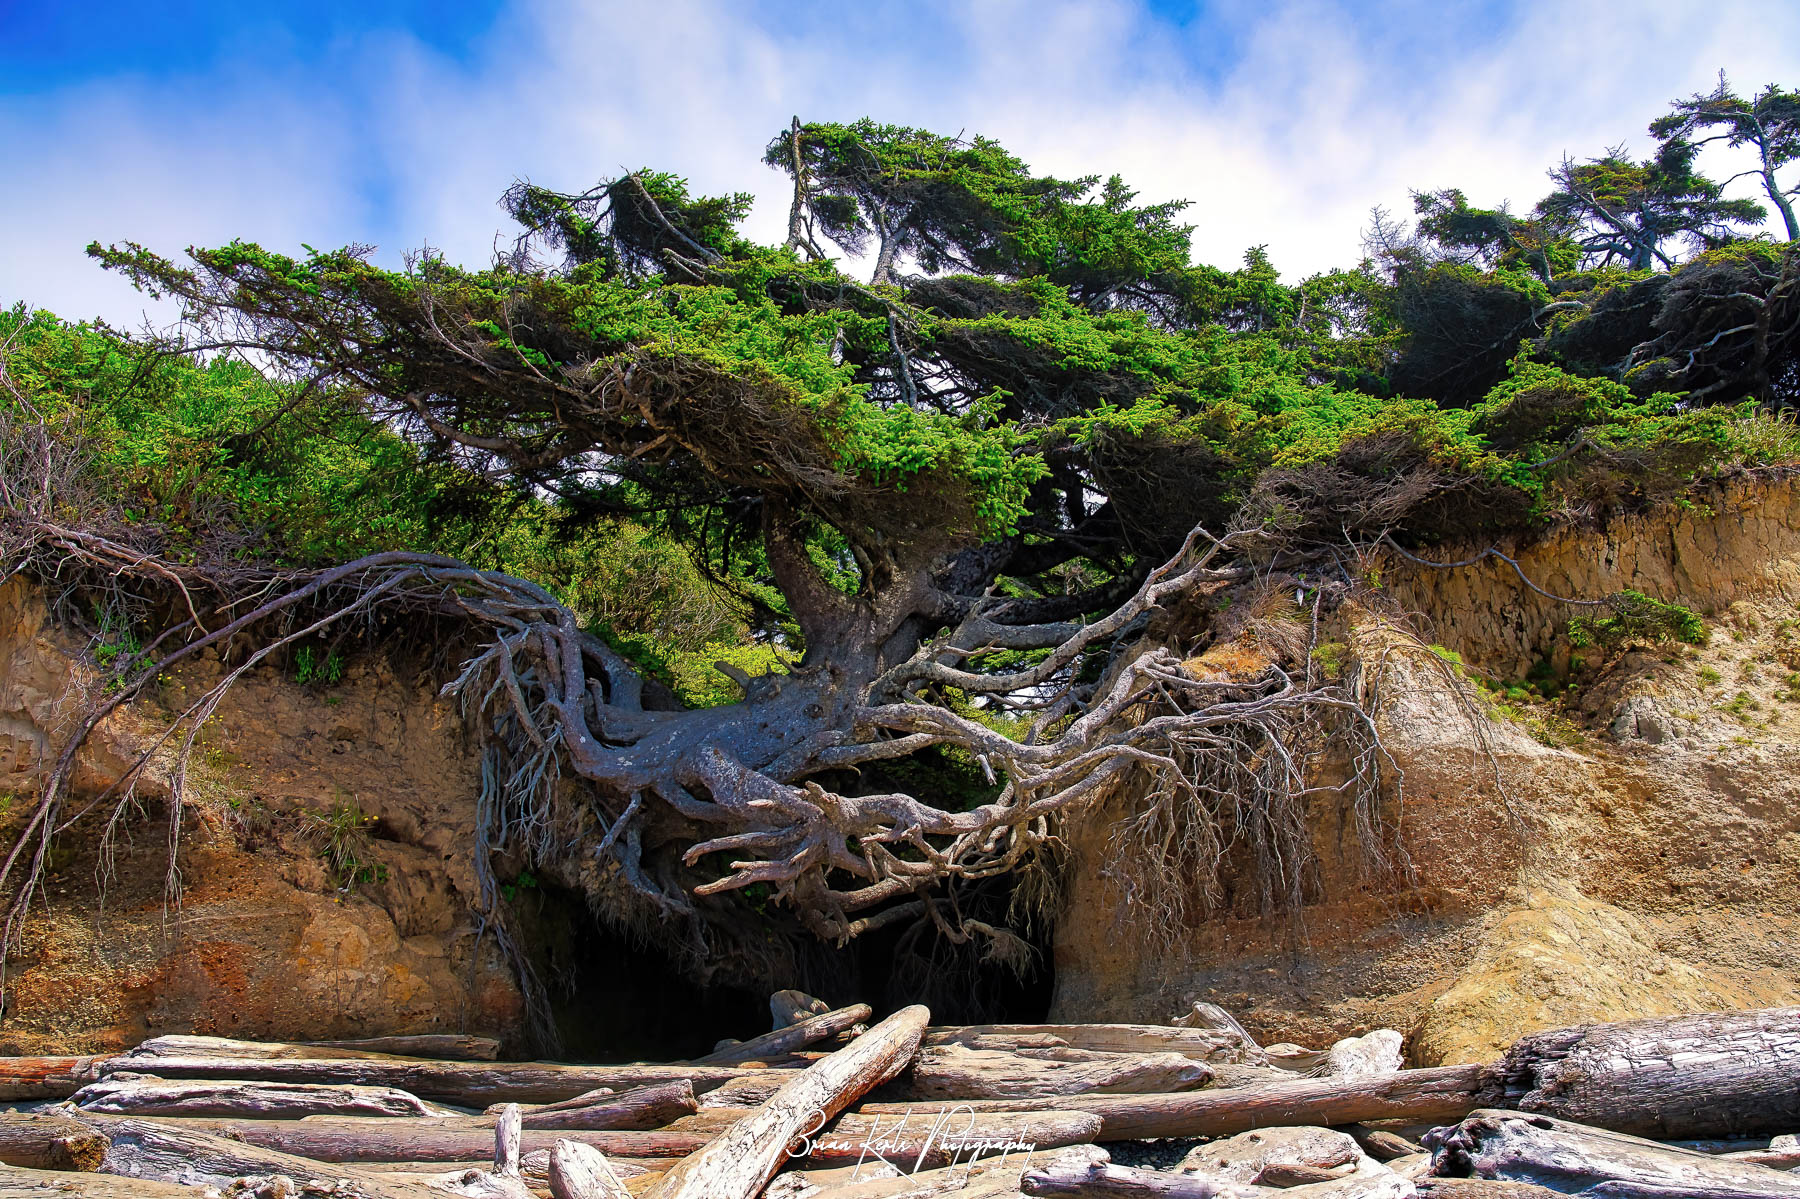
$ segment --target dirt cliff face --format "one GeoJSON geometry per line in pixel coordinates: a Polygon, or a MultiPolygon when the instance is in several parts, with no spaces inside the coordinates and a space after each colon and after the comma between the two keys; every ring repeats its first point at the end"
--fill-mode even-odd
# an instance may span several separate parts
{"type": "Polygon", "coordinates": [[[1390,567],[1381,588],[1434,641],[1495,680],[1521,680],[1534,670],[1567,673],[1575,698],[1560,711],[1532,702],[1475,708],[1492,756],[1479,751],[1469,711],[1433,669],[1402,668],[1390,683],[1383,735],[1404,771],[1403,807],[1390,815],[1412,872],[1371,878],[1332,804],[1320,802],[1309,818],[1321,869],[1297,922],[1274,925],[1241,911],[1176,931],[1176,954],[1152,953],[1122,925],[1126,910],[1107,858],[1109,829],[1126,811],[1120,798],[1073,837],[1066,905],[1058,924],[1056,1020],[1165,1020],[1200,998],[1230,1007],[1266,1039],[1318,1044],[1384,1024],[1408,1033],[1411,1059],[1422,1064],[1487,1059],[1524,1031],[1585,1021],[1800,1002],[1800,696],[1800,493],[1791,481],[1742,481],[1715,488],[1684,510],[1620,519],[1599,531],[1565,530],[1509,550],[1532,581],[1556,595],[1596,597],[1629,588],[1709,614],[1709,644],[1573,654],[1589,664],[1571,671],[1566,622],[1579,611],[1536,594],[1500,561],[1461,570],[1390,567]]]}
{"type": "MultiPolygon", "coordinates": [[[[351,662],[333,687],[302,687],[272,668],[251,673],[233,688],[196,745],[178,863],[179,901],[167,900],[168,818],[158,768],[140,790],[145,803],[122,814],[115,858],[101,901],[100,829],[112,803],[98,806],[57,840],[43,902],[10,969],[0,1053],[104,1051],[168,1031],[298,1040],[437,1030],[511,1036],[518,1029],[521,1001],[510,970],[471,913],[476,761],[462,741],[454,713],[425,680],[408,678],[387,662],[351,662]],[[353,868],[331,860],[334,844],[356,860],[353,868]]],[[[0,801],[8,844],[30,811],[38,765],[61,747],[91,678],[74,637],[50,624],[42,596],[17,579],[0,588],[0,801]]],[[[82,750],[74,810],[79,810],[148,746],[170,713],[190,702],[223,668],[211,660],[164,680],[159,693],[108,720],[82,750]]]]}

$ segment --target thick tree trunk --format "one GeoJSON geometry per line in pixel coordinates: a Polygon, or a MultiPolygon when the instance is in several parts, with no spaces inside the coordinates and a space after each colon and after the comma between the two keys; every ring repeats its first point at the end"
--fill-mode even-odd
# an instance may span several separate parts
{"type": "Polygon", "coordinates": [[[1077,1199],[1261,1199],[1278,1196],[1306,1199],[1408,1199],[1416,1193],[1413,1183],[1393,1173],[1372,1173],[1339,1180],[1280,1189],[1209,1180],[1193,1176],[1136,1169],[1108,1164],[1081,1169],[1057,1168],[1026,1171],[1020,1182],[1020,1191],[1030,1196],[1065,1196],[1077,1199]]]}
{"type": "Polygon", "coordinates": [[[1485,1106],[1513,1108],[1662,1140],[1789,1132],[1800,1129],[1800,1007],[1706,1014],[1548,1031],[1523,1038],[1511,1048],[1497,1068],[1497,1088],[1485,1106]]]}
{"type": "Polygon", "coordinates": [[[822,1014],[805,1017],[794,1023],[745,1041],[730,1045],[696,1060],[697,1065],[728,1065],[755,1062],[778,1058],[822,1041],[868,1021],[873,1013],[867,1004],[858,1004],[822,1014]]]}
{"type": "Polygon", "coordinates": [[[1108,1161],[1106,1152],[1090,1144],[1011,1155],[990,1157],[957,1165],[875,1177],[866,1165],[856,1179],[829,1180],[827,1176],[852,1174],[855,1170],[792,1172],[781,1174],[765,1194],[772,1199],[929,1199],[941,1195],[954,1195],[956,1199],[1016,1199],[1020,1175],[1031,1169],[1085,1170],[1089,1165],[1108,1161]],[[828,1185],[811,1185],[811,1178],[782,1194],[774,1194],[784,1179],[803,1178],[809,1173],[828,1185]]]}
{"type": "MultiPolygon", "coordinates": [[[[156,1120],[157,1126],[180,1132],[200,1133],[277,1153],[311,1159],[317,1163],[422,1162],[462,1163],[483,1161],[491,1156],[495,1141],[494,1125],[446,1128],[443,1121],[399,1120],[171,1120],[156,1120]]],[[[714,1138],[706,1132],[661,1130],[594,1131],[526,1129],[522,1131],[522,1153],[547,1152],[560,1139],[578,1140],[614,1156],[643,1158],[680,1158],[699,1151],[714,1138]]]]}
{"type": "Polygon", "coordinates": [[[101,1166],[108,1148],[107,1138],[75,1119],[49,1114],[24,1114],[10,1112],[0,1116],[0,1162],[10,1166],[59,1171],[94,1171],[101,1166]]]}
{"type": "MultiPolygon", "coordinates": [[[[604,1091],[576,1100],[541,1106],[521,1107],[523,1128],[530,1130],[571,1130],[584,1131],[661,1129],[699,1110],[691,1084],[684,1080],[642,1087],[619,1094],[604,1091]]],[[[456,1115],[420,1120],[340,1118],[339,1122],[364,1127],[404,1128],[409,1127],[469,1130],[491,1129],[504,1108],[521,1106],[504,1103],[479,1116],[456,1115]]],[[[325,1123],[332,1118],[322,1117],[306,1123],[325,1123]]]]}
{"type": "Polygon", "coordinates": [[[389,1087],[165,1079],[121,1073],[106,1077],[77,1091],[69,1100],[87,1111],[115,1114],[258,1118],[299,1118],[311,1115],[390,1117],[449,1117],[457,1114],[454,1110],[425,1102],[410,1093],[389,1087]]]}
{"type": "Polygon", "coordinates": [[[1067,1048],[1105,1053],[1175,1053],[1198,1061],[1236,1063],[1246,1060],[1247,1050],[1243,1039],[1218,1029],[1157,1025],[1109,1024],[1077,1025],[1009,1025],[940,1026],[927,1030],[922,1044],[928,1048],[955,1045],[981,1050],[1006,1050],[1067,1048]]]}
{"type": "Polygon", "coordinates": [[[1447,1176],[1467,1176],[1530,1183],[1568,1194],[1611,1181],[1671,1188],[1670,1194],[1700,1195],[1707,1187],[1720,1194],[1755,1196],[1800,1196],[1800,1177],[1770,1168],[1668,1146],[1649,1140],[1545,1116],[1483,1109],[1455,1126],[1435,1130],[1425,1139],[1434,1152],[1433,1172],[1447,1176]]]}
{"type": "MultiPolygon", "coordinates": [[[[1332,1125],[1375,1120],[1404,1120],[1420,1123],[1457,1121],[1480,1104],[1485,1066],[1451,1066],[1345,1079],[1307,1078],[1175,1094],[1085,1095],[1013,1100],[975,1100],[966,1105],[980,1111],[1013,1112],[1050,1109],[1091,1112],[1102,1117],[1101,1141],[1158,1137],[1222,1136],[1264,1127],[1306,1124],[1332,1125]]],[[[864,1114],[892,1114],[916,1105],[883,1103],[863,1105],[864,1114]]]]}
{"type": "Polygon", "coordinates": [[[836,1116],[869,1090],[896,1075],[914,1056],[930,1016],[926,1007],[906,1007],[875,1026],[849,1046],[801,1072],[772,1096],[755,1114],[742,1118],[712,1143],[677,1166],[652,1189],[649,1199],[752,1199],[779,1169],[794,1137],[836,1116]]]}

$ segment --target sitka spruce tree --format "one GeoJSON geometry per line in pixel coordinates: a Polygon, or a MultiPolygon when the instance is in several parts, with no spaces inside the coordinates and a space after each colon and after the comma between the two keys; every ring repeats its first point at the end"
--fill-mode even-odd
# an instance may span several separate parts
{"type": "MultiPolygon", "coordinates": [[[[1007,951],[1010,935],[970,898],[1052,859],[1064,821],[1125,787],[1154,801],[1118,831],[1137,868],[1169,875],[1171,893],[1207,896],[1227,853],[1248,852],[1267,908],[1297,905],[1305,887],[1305,809],[1323,787],[1387,865],[1380,813],[1400,782],[1378,734],[1374,672],[1321,648],[1321,632],[1347,604],[1379,607],[1370,555],[1409,554],[1670,494],[1699,472],[1786,453],[1744,397],[1766,398],[1780,364],[1698,406],[1642,384],[1642,355],[1696,267],[1710,271],[1667,331],[1666,380],[1705,366],[1683,343],[1735,326],[1725,275],[1761,278],[1769,322],[1765,356],[1791,361],[1791,252],[1765,241],[1714,250],[1672,275],[1650,273],[1680,248],[1717,247],[1749,210],[1720,201],[1684,152],[1560,168],[1556,193],[1528,219],[1474,209],[1455,191],[1422,198],[1423,224],[1355,270],[1283,285],[1258,249],[1234,272],[1191,264],[1180,204],[1141,205],[1121,179],[1039,177],[995,143],[891,126],[795,123],[766,148],[793,186],[785,244],[759,246],[740,231],[749,196],[699,197],[674,175],[637,170],[575,195],[520,183],[502,201],[523,232],[490,267],[471,270],[426,253],[391,271],[356,247],[292,258],[239,241],[173,261],[136,245],[91,249],[100,263],[179,305],[191,338],[164,351],[248,353],[286,398],[280,411],[359,409],[431,471],[548,511],[565,537],[626,517],[683,545],[769,653],[759,674],[722,661],[728,702],[688,708],[634,644],[584,624],[547,586],[413,543],[347,561],[211,572],[113,533],[72,540],[51,481],[11,498],[13,558],[49,547],[100,569],[149,560],[182,598],[145,649],[126,654],[100,715],[194,653],[230,647],[231,679],[298,635],[383,613],[413,614],[476,629],[472,650],[447,684],[486,743],[477,863],[502,938],[517,952],[488,860],[502,849],[566,869],[615,918],[678,928],[721,953],[746,928],[803,931],[837,942],[904,920],[1007,951]],[[1232,638],[1256,650],[1215,669],[1193,655],[1232,638]],[[1667,295],[1655,312],[1617,301],[1654,277],[1667,295]],[[1461,344],[1479,345],[1485,383],[1457,375],[1461,344]]],[[[21,870],[46,851],[66,771],[13,857],[21,870]]],[[[220,451],[242,455],[273,415],[220,451]]],[[[181,716],[204,721],[218,689],[181,716]]]]}

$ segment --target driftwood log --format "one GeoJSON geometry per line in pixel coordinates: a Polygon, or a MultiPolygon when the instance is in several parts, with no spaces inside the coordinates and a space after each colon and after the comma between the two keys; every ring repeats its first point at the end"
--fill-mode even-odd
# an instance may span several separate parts
{"type": "MultiPolygon", "coordinates": [[[[479,1108],[496,1103],[546,1104],[566,1100],[596,1088],[624,1089],[686,1079],[698,1094],[730,1080],[765,1072],[731,1067],[688,1065],[570,1065],[542,1062],[450,1062],[369,1056],[338,1059],[292,1058],[237,1058],[144,1053],[141,1047],[129,1055],[108,1060],[102,1068],[107,1075],[121,1070],[149,1072],[164,1078],[193,1078],[339,1084],[394,1087],[428,1099],[479,1108]]],[[[779,1081],[792,1076],[792,1071],[767,1071],[779,1081]]]]}
{"type": "Polygon", "coordinates": [[[820,1042],[869,1021],[873,1009],[862,1003],[825,1013],[807,1016],[793,1023],[746,1041],[737,1042],[696,1060],[697,1065],[726,1065],[778,1058],[820,1042]]]}
{"type": "Polygon", "coordinates": [[[300,1043],[310,1048],[333,1050],[349,1050],[385,1054],[454,1060],[490,1061],[498,1059],[501,1043],[497,1039],[461,1034],[408,1034],[348,1040],[311,1041],[300,1043]]]}
{"type": "Polygon", "coordinates": [[[470,1130],[493,1129],[497,1118],[506,1108],[520,1108],[523,1129],[592,1131],[611,1130],[644,1130],[664,1128],[699,1110],[691,1083],[681,1080],[635,1088],[618,1094],[604,1088],[560,1103],[526,1107],[516,1104],[495,1105],[489,1112],[475,1116],[457,1114],[423,1119],[374,1119],[357,1117],[309,1116],[307,1123],[336,1122],[367,1127],[380,1127],[399,1131],[409,1127],[470,1130]]]}
{"type": "Polygon", "coordinates": [[[1800,1130],[1800,1006],[1587,1026],[1533,1034],[1514,1044],[1497,1068],[1496,1089],[1484,1107],[1516,1109],[1663,1140],[1800,1130]]]}
{"type": "Polygon", "coordinates": [[[222,1116],[249,1118],[298,1118],[310,1115],[390,1117],[433,1117],[454,1115],[453,1110],[429,1103],[406,1091],[391,1087],[198,1080],[171,1080],[122,1072],[110,1075],[75,1092],[68,1100],[86,1111],[116,1114],[222,1116]]]}
{"type": "Polygon", "coordinates": [[[202,1199],[218,1191],[202,1187],[97,1174],[72,1175],[65,1172],[0,1166],[0,1199],[202,1199]]]}
{"type": "Polygon", "coordinates": [[[1028,1170],[1020,1180],[1019,1188],[1025,1195],[1067,1197],[1078,1199],[1271,1199],[1282,1195],[1295,1199],[1409,1199],[1417,1193],[1412,1182],[1383,1170],[1322,1183],[1277,1189],[1106,1164],[1081,1169],[1057,1167],[1028,1170]]]}
{"type": "Polygon", "coordinates": [[[0,1101],[18,1101],[66,1098],[85,1085],[101,1077],[101,1069],[109,1059],[95,1056],[59,1056],[55,1057],[0,1057],[0,1101]]]}
{"type": "Polygon", "coordinates": [[[420,1191],[415,1185],[352,1169],[231,1140],[170,1122],[128,1117],[84,1116],[81,1120],[106,1136],[110,1144],[100,1171],[127,1178],[196,1185],[226,1186],[237,1177],[283,1175],[300,1184],[310,1180],[342,1183],[341,1199],[419,1199],[420,1191]]]}
{"type": "MultiPolygon", "coordinates": [[[[985,1158],[952,1166],[905,1173],[893,1172],[885,1177],[873,1177],[869,1167],[862,1168],[861,1177],[832,1185],[797,1188],[784,1195],[772,1193],[783,1180],[797,1176],[800,1172],[781,1174],[765,1194],[772,1199],[930,1199],[942,1195],[954,1195],[956,1199],[1017,1199],[1019,1180],[1027,1170],[1054,1168],[1076,1170],[1108,1161],[1107,1152],[1093,1145],[1083,1145],[985,1158]]],[[[829,1172],[817,1171],[813,1175],[856,1173],[854,1169],[829,1172]]]]}
{"type": "Polygon", "coordinates": [[[601,1152],[577,1141],[560,1140],[550,1149],[546,1181],[554,1199],[630,1199],[630,1191],[601,1152]]]}
{"type": "Polygon", "coordinates": [[[0,1113],[0,1162],[10,1166],[56,1171],[94,1171],[101,1166],[108,1148],[108,1138],[79,1121],[59,1115],[42,1113],[36,1114],[0,1113]]]}
{"type": "Polygon", "coordinates": [[[1254,1041],[1247,1050],[1245,1040],[1232,1033],[1208,1027],[1197,1028],[1157,1025],[1113,1024],[1071,1025],[997,1025],[944,1026],[928,1029],[922,1041],[927,1048],[958,1044],[972,1049],[1013,1050],[1032,1048],[1069,1048],[1104,1053],[1176,1053],[1202,1062],[1239,1062],[1254,1054],[1254,1041]]]}
{"type": "Polygon", "coordinates": [[[1735,1196],[1800,1196],[1800,1177],[1767,1167],[1661,1144],[1654,1141],[1541,1115],[1482,1109],[1455,1126],[1436,1129],[1425,1140],[1434,1153],[1434,1175],[1473,1177],[1530,1183],[1569,1194],[1612,1181],[1670,1188],[1669,1194],[1698,1195],[1707,1192],[1735,1196]]]}
{"type": "MultiPolygon", "coordinates": [[[[1351,1078],[1296,1078],[1250,1086],[1154,1095],[1084,1095],[1008,1100],[970,1100],[966,1105],[979,1111],[1016,1112],[1049,1109],[1091,1112],[1102,1117],[1101,1141],[1162,1137],[1223,1136],[1265,1127],[1317,1124],[1330,1125],[1379,1120],[1431,1123],[1457,1121],[1480,1105],[1484,1066],[1449,1066],[1351,1078]]],[[[881,1102],[862,1105],[862,1113],[891,1115],[917,1105],[881,1102]]]]}
{"type": "Polygon", "coordinates": [[[1402,1068],[1403,1035],[1396,1030],[1378,1029],[1361,1036],[1340,1039],[1326,1052],[1325,1060],[1311,1072],[1318,1076],[1351,1077],[1360,1075],[1393,1073],[1402,1068]]]}
{"type": "Polygon", "coordinates": [[[879,1023],[843,1049],[798,1073],[753,1114],[743,1117],[711,1143],[676,1166],[648,1192],[652,1199],[753,1199],[781,1167],[795,1136],[818,1128],[856,1102],[863,1094],[896,1075],[915,1056],[930,1013],[922,1005],[905,1008],[879,1023]]]}
{"type": "MultiPolygon", "coordinates": [[[[157,1125],[174,1131],[203,1133],[241,1145],[304,1158],[317,1163],[373,1163],[377,1162],[462,1163],[480,1162],[491,1157],[495,1135],[492,1121],[476,1127],[441,1127],[446,1121],[402,1120],[223,1120],[158,1118],[157,1125]]],[[[714,1138],[706,1132],[659,1130],[592,1131],[556,1130],[522,1130],[522,1153],[547,1152],[558,1139],[578,1140],[611,1155],[640,1158],[682,1158],[703,1148],[714,1138]]],[[[120,1118],[95,1116],[96,1121],[120,1118]]]]}
{"type": "Polygon", "coordinates": [[[1012,1051],[986,1050],[951,1044],[921,1050],[912,1065],[880,1093],[883,1100],[915,1099],[926,1100],[1062,1096],[1066,1095],[1170,1093],[1199,1089],[1212,1080],[1213,1072],[1204,1062],[1173,1053],[1102,1053],[1068,1047],[1023,1048],[1012,1051]]]}

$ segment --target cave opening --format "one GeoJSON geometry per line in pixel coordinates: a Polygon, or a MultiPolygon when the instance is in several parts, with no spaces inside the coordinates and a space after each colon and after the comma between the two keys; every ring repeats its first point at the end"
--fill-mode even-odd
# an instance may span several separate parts
{"type": "Polygon", "coordinates": [[[785,972],[770,980],[714,980],[701,984],[665,942],[629,935],[602,923],[579,893],[545,884],[539,891],[533,942],[549,991],[564,1060],[591,1062],[674,1061],[704,1056],[723,1038],[745,1040],[770,1030],[769,995],[776,990],[796,988],[838,1007],[867,1002],[878,1018],[910,1003],[929,1005],[935,1024],[1042,1023],[1048,1012],[1055,981],[1048,938],[1030,943],[1029,960],[1021,971],[996,960],[976,945],[949,945],[934,931],[896,927],[878,930],[843,947],[812,946],[785,972]]]}

